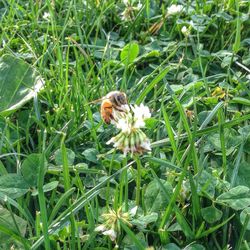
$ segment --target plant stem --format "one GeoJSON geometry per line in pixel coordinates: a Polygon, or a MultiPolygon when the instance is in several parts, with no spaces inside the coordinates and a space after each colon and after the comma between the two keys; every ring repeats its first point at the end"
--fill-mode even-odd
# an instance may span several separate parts
{"type": "Polygon", "coordinates": [[[140,188],[141,184],[141,167],[142,167],[140,159],[136,154],[134,157],[134,158],[136,162],[137,166],[137,170],[136,185],[136,205],[139,206],[140,202],[140,190],[141,186],[140,188]]]}

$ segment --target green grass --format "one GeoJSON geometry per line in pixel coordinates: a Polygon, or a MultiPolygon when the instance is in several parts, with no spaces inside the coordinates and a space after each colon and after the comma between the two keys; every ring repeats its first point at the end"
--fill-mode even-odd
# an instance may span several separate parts
{"type": "Polygon", "coordinates": [[[249,221],[250,193],[250,58],[249,54],[250,34],[250,3],[244,0],[221,1],[141,1],[141,6],[134,0],[127,6],[120,0],[95,1],[65,0],[60,1],[2,0],[0,4],[0,56],[12,55],[15,60],[10,59],[11,69],[5,74],[4,63],[0,65],[0,249],[60,249],[143,249],[151,247],[155,249],[250,249],[250,225],[249,221]],[[143,130],[151,140],[152,152],[141,155],[125,156],[105,143],[117,133],[114,126],[104,124],[100,116],[100,105],[89,103],[114,90],[120,90],[126,93],[131,104],[146,104],[153,113],[143,130]],[[17,95],[23,93],[13,84],[20,84],[22,90],[34,83],[36,74],[41,76],[45,83],[44,87],[27,102],[20,104],[13,112],[6,109],[19,97],[11,94],[17,89],[17,95]],[[107,223],[107,213],[116,233],[116,241],[94,230],[98,226],[107,223]],[[182,12],[171,16],[165,14],[171,3],[184,5],[182,12]],[[187,37],[181,31],[183,26],[189,28],[190,33],[187,37]],[[123,20],[124,10],[129,15],[123,20]]]}

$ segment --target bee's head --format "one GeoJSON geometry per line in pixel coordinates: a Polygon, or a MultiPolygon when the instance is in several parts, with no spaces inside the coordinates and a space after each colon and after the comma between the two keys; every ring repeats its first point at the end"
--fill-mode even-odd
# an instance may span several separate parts
{"type": "Polygon", "coordinates": [[[119,103],[121,105],[123,105],[127,104],[127,97],[125,93],[121,92],[116,96],[116,100],[118,104],[119,103]]]}
{"type": "Polygon", "coordinates": [[[107,96],[111,101],[111,102],[118,106],[124,105],[127,104],[127,97],[125,93],[123,92],[117,91],[114,91],[110,92],[107,96]]]}

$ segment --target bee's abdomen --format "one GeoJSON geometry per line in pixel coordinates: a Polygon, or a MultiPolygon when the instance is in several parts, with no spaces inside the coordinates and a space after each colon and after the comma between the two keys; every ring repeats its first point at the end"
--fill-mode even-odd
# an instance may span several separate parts
{"type": "Polygon", "coordinates": [[[106,124],[110,124],[111,120],[112,118],[113,120],[113,116],[112,114],[113,110],[112,103],[110,101],[106,100],[105,102],[104,100],[101,106],[101,115],[103,120],[106,124]]]}

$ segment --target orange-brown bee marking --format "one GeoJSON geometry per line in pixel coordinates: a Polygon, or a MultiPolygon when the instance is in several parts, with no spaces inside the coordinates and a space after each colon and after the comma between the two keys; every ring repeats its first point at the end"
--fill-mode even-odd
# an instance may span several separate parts
{"type": "Polygon", "coordinates": [[[113,106],[110,100],[108,99],[107,99],[103,101],[101,105],[101,111],[100,109],[101,116],[103,120],[106,124],[110,124],[111,120],[112,118],[113,120],[113,116],[112,114],[113,110],[113,106]]]}
{"type": "Polygon", "coordinates": [[[101,109],[100,113],[103,120],[106,124],[110,124],[111,120],[114,119],[113,114],[113,109],[123,112],[124,110],[121,106],[127,104],[127,98],[125,93],[118,91],[111,91],[113,92],[108,93],[101,103],[101,109]]]}

